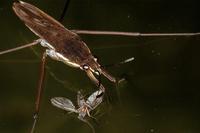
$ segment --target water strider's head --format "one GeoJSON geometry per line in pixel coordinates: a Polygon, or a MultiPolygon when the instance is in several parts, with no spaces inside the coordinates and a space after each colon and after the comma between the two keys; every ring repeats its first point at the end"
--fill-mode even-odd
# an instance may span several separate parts
{"type": "Polygon", "coordinates": [[[98,75],[102,74],[100,73],[101,69],[100,71],[100,65],[97,61],[97,58],[96,58],[92,56],[90,57],[83,61],[83,62],[80,66],[80,68],[83,70],[87,70],[85,71],[89,70],[97,75],[98,75]]]}
{"type": "Polygon", "coordinates": [[[93,57],[89,58],[86,60],[84,62],[80,67],[82,70],[86,71],[90,71],[98,76],[103,75],[111,81],[114,82],[116,82],[116,80],[113,76],[106,72],[107,71],[103,69],[99,63],[98,64],[97,58],[96,58],[92,56],[93,57]]]}

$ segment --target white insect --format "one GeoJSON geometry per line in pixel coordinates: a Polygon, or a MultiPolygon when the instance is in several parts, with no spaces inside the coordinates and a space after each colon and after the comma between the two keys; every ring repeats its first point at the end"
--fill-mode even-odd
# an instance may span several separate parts
{"type": "Polygon", "coordinates": [[[93,127],[85,118],[86,114],[87,115],[90,117],[91,117],[90,112],[91,111],[95,109],[102,101],[103,100],[103,96],[104,92],[101,90],[97,90],[99,91],[96,91],[89,96],[85,102],[85,100],[83,96],[79,90],[77,96],[77,102],[78,106],[77,110],[76,108],[72,102],[72,101],[66,98],[62,97],[55,97],[51,99],[51,104],[55,106],[66,111],[73,112],[78,114],[78,119],[88,124],[91,128],[94,133],[95,131],[93,127]]]}

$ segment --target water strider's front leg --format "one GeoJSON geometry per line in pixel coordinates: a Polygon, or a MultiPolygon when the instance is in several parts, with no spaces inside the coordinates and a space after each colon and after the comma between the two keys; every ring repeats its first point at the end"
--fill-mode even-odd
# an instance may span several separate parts
{"type": "Polygon", "coordinates": [[[101,67],[101,73],[112,82],[117,83],[117,82],[116,78],[109,74],[106,70],[101,67]]]}
{"type": "Polygon", "coordinates": [[[98,79],[97,81],[97,79],[92,72],[92,70],[91,72],[88,68],[88,70],[85,70],[85,71],[87,75],[95,84],[97,86],[103,91],[101,92],[105,92],[105,88],[104,87],[99,81],[98,79]]]}
{"type": "Polygon", "coordinates": [[[42,39],[36,39],[38,40],[34,40],[33,42],[26,44],[13,48],[7,50],[1,51],[0,50],[0,55],[7,54],[5,53],[10,53],[16,51],[26,48],[36,45],[40,43],[41,43],[42,39]]]}

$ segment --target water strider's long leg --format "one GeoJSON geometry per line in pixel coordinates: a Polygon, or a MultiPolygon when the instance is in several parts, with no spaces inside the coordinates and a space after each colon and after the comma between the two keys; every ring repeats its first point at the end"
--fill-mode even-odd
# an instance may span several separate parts
{"type": "Polygon", "coordinates": [[[60,22],[62,22],[65,15],[69,6],[70,0],[67,0],[65,4],[64,8],[60,17],[58,20],[60,22]]]}
{"type": "MultiPolygon", "coordinates": [[[[146,37],[150,36],[148,37],[155,36],[196,36],[200,35],[200,32],[192,33],[148,33],[132,32],[128,32],[112,31],[106,31],[90,30],[84,30],[74,29],[70,31],[77,33],[78,34],[84,34],[99,35],[110,35],[125,36],[133,36],[137,37],[142,36],[146,37]]],[[[62,21],[66,13],[69,6],[70,0],[67,0],[65,4],[64,8],[60,17],[58,20],[60,22],[62,21]]]]}
{"type": "Polygon", "coordinates": [[[37,92],[35,106],[35,111],[33,117],[34,121],[33,122],[32,128],[30,133],[34,133],[35,128],[38,118],[39,110],[40,106],[41,98],[42,91],[44,86],[45,72],[46,56],[47,58],[46,52],[44,52],[41,60],[40,73],[40,75],[38,83],[37,92]]]}
{"type": "Polygon", "coordinates": [[[97,35],[109,35],[124,36],[142,37],[154,37],[158,36],[159,37],[164,36],[162,37],[167,36],[165,37],[170,36],[199,36],[200,34],[200,32],[192,33],[148,33],[132,32],[128,32],[112,31],[106,31],[90,30],[70,30],[73,32],[79,34],[97,35]]]}
{"type": "Polygon", "coordinates": [[[3,51],[0,52],[0,56],[1,55],[12,52],[16,51],[29,47],[33,46],[41,42],[41,39],[36,39],[38,40],[35,40],[31,43],[30,43],[17,47],[3,51]]]}

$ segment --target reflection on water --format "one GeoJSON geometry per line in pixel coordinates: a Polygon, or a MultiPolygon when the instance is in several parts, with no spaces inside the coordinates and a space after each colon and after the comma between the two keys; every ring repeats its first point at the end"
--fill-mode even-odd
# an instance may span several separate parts
{"type": "MultiPolygon", "coordinates": [[[[106,36],[96,36],[83,35],[81,36],[91,49],[94,55],[98,56],[101,64],[108,64],[132,57],[136,58],[133,62],[117,67],[108,68],[108,71],[117,77],[124,77],[127,79],[118,86],[116,86],[103,77],[102,82],[106,88],[106,94],[103,102],[91,115],[97,118],[97,122],[89,118],[97,133],[128,133],[132,132],[139,133],[197,133],[200,131],[198,123],[200,122],[199,113],[199,107],[200,95],[198,82],[200,73],[199,68],[199,37],[167,37],[157,38],[153,37],[145,38],[120,37],[106,36]]],[[[100,1],[89,0],[83,1],[72,0],[66,17],[63,22],[65,26],[71,29],[106,30],[150,32],[185,32],[200,31],[197,26],[196,19],[197,9],[195,1],[185,2],[167,2],[156,0],[140,1],[134,0],[116,1],[112,0],[108,1],[104,0],[100,1]]],[[[32,49],[28,48],[20,51],[0,56],[1,87],[0,100],[0,132],[5,133],[25,133],[30,129],[32,122],[32,115],[34,108],[34,101],[38,77],[40,58],[34,54],[32,49]]],[[[90,128],[78,120],[74,114],[67,114],[51,105],[50,98],[58,96],[67,97],[73,101],[76,101],[76,94],[78,90],[82,90],[86,97],[97,89],[82,71],[67,66],[62,63],[53,61],[49,58],[44,92],[39,119],[36,130],[36,132],[58,133],[75,132],[86,133],[91,132],[90,128]]],[[[13,1],[2,0],[0,6],[0,14],[1,18],[0,25],[2,33],[0,31],[1,41],[0,50],[11,48],[30,41],[36,38],[23,24],[14,14],[11,8],[13,1]]],[[[64,1],[33,1],[29,0],[28,2],[33,3],[57,19],[62,10],[64,1]]],[[[33,50],[41,51],[40,47],[35,46],[33,50]]]]}

